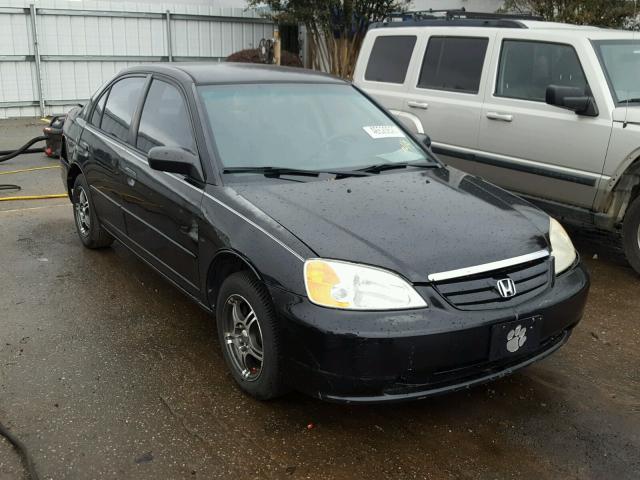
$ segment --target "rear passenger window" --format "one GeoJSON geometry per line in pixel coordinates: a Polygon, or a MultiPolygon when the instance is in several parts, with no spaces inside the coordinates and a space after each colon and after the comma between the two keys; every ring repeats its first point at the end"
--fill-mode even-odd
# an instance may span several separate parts
{"type": "Polygon", "coordinates": [[[101,124],[101,129],[123,141],[128,141],[128,133],[134,113],[139,101],[146,79],[141,77],[131,77],[119,81],[112,86],[107,101],[101,124]]]}
{"type": "Polygon", "coordinates": [[[577,87],[586,92],[587,88],[587,83],[577,55],[573,47],[567,45],[543,42],[512,40],[505,40],[502,47],[495,95],[497,96],[544,102],[547,86],[553,85],[577,87]]]}
{"type": "Polygon", "coordinates": [[[418,83],[418,88],[454,91],[474,94],[478,93],[482,70],[488,42],[488,38],[456,37],[430,37],[423,62],[418,83]]]}
{"type": "Polygon", "coordinates": [[[96,106],[93,111],[90,121],[91,124],[97,127],[100,127],[100,123],[101,121],[105,103],[108,96],[108,90],[103,93],[96,106]]]}
{"type": "Polygon", "coordinates": [[[189,114],[183,97],[175,86],[159,80],[154,80],[149,90],[142,113],[136,144],[138,148],[146,153],[152,148],[158,146],[165,146],[178,147],[196,154],[196,149],[189,114]]]}
{"type": "Polygon", "coordinates": [[[365,73],[365,80],[372,81],[401,84],[404,83],[410,61],[416,41],[416,36],[381,36],[376,38],[370,55],[368,64],[365,73]]]}

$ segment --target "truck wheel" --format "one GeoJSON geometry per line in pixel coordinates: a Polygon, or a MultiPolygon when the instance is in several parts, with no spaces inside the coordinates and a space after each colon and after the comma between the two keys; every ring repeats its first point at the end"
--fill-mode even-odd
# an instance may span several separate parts
{"type": "Polygon", "coordinates": [[[625,216],[623,227],[623,242],[625,254],[628,261],[635,271],[640,274],[640,196],[633,200],[625,216]]]}
{"type": "Polygon", "coordinates": [[[218,336],[225,360],[235,380],[242,390],[252,396],[261,400],[268,400],[285,394],[281,336],[278,322],[269,296],[263,284],[249,272],[242,271],[233,274],[224,281],[219,292],[216,311],[218,336]]]}
{"type": "Polygon", "coordinates": [[[91,249],[96,249],[110,246],[115,239],[101,227],[89,192],[89,188],[84,175],[79,174],[75,180],[72,192],[72,202],[74,210],[74,216],[77,233],[84,246],[91,249]]]}

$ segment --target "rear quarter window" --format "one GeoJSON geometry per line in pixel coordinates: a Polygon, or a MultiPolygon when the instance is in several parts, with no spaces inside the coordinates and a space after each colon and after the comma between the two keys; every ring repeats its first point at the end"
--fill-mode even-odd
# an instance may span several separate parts
{"type": "Polygon", "coordinates": [[[365,74],[365,80],[370,81],[400,84],[404,83],[410,61],[416,41],[416,36],[378,36],[375,41],[371,51],[365,74]]]}

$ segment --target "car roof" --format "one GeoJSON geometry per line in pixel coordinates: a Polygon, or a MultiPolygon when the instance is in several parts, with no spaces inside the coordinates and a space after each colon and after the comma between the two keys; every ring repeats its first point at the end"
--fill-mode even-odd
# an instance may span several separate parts
{"type": "Polygon", "coordinates": [[[158,73],[173,77],[184,82],[194,83],[198,85],[213,84],[260,83],[316,83],[345,84],[345,81],[333,76],[323,73],[301,68],[257,64],[224,62],[197,62],[195,63],[159,63],[130,67],[122,71],[121,74],[138,73],[158,73]]]}

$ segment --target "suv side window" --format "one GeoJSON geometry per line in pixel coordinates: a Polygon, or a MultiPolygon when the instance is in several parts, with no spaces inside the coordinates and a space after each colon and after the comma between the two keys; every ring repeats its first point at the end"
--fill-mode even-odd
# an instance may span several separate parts
{"type": "Polygon", "coordinates": [[[418,88],[453,91],[474,94],[478,93],[488,42],[488,38],[466,37],[432,37],[429,40],[425,53],[418,83],[418,88]]]}
{"type": "Polygon", "coordinates": [[[365,80],[371,81],[402,84],[405,80],[406,75],[416,41],[416,36],[379,36],[376,39],[372,48],[365,73],[365,80]]]}
{"type": "Polygon", "coordinates": [[[102,130],[110,134],[123,141],[128,141],[128,134],[132,119],[139,101],[141,93],[146,81],[144,77],[129,77],[116,82],[111,88],[107,101],[104,112],[101,125],[102,130]]]}
{"type": "Polygon", "coordinates": [[[136,143],[137,148],[147,153],[152,148],[158,146],[166,146],[179,147],[195,154],[196,150],[191,121],[185,101],[179,90],[171,84],[158,80],[153,80],[143,107],[136,143]]]}
{"type": "Polygon", "coordinates": [[[495,96],[513,98],[541,102],[545,101],[546,90],[547,86],[552,85],[578,87],[587,92],[588,85],[578,57],[573,47],[569,45],[537,41],[503,40],[495,96]]]}
{"type": "Polygon", "coordinates": [[[105,103],[108,96],[109,90],[106,90],[102,95],[96,105],[91,116],[90,123],[91,124],[99,128],[102,118],[105,103]]]}

